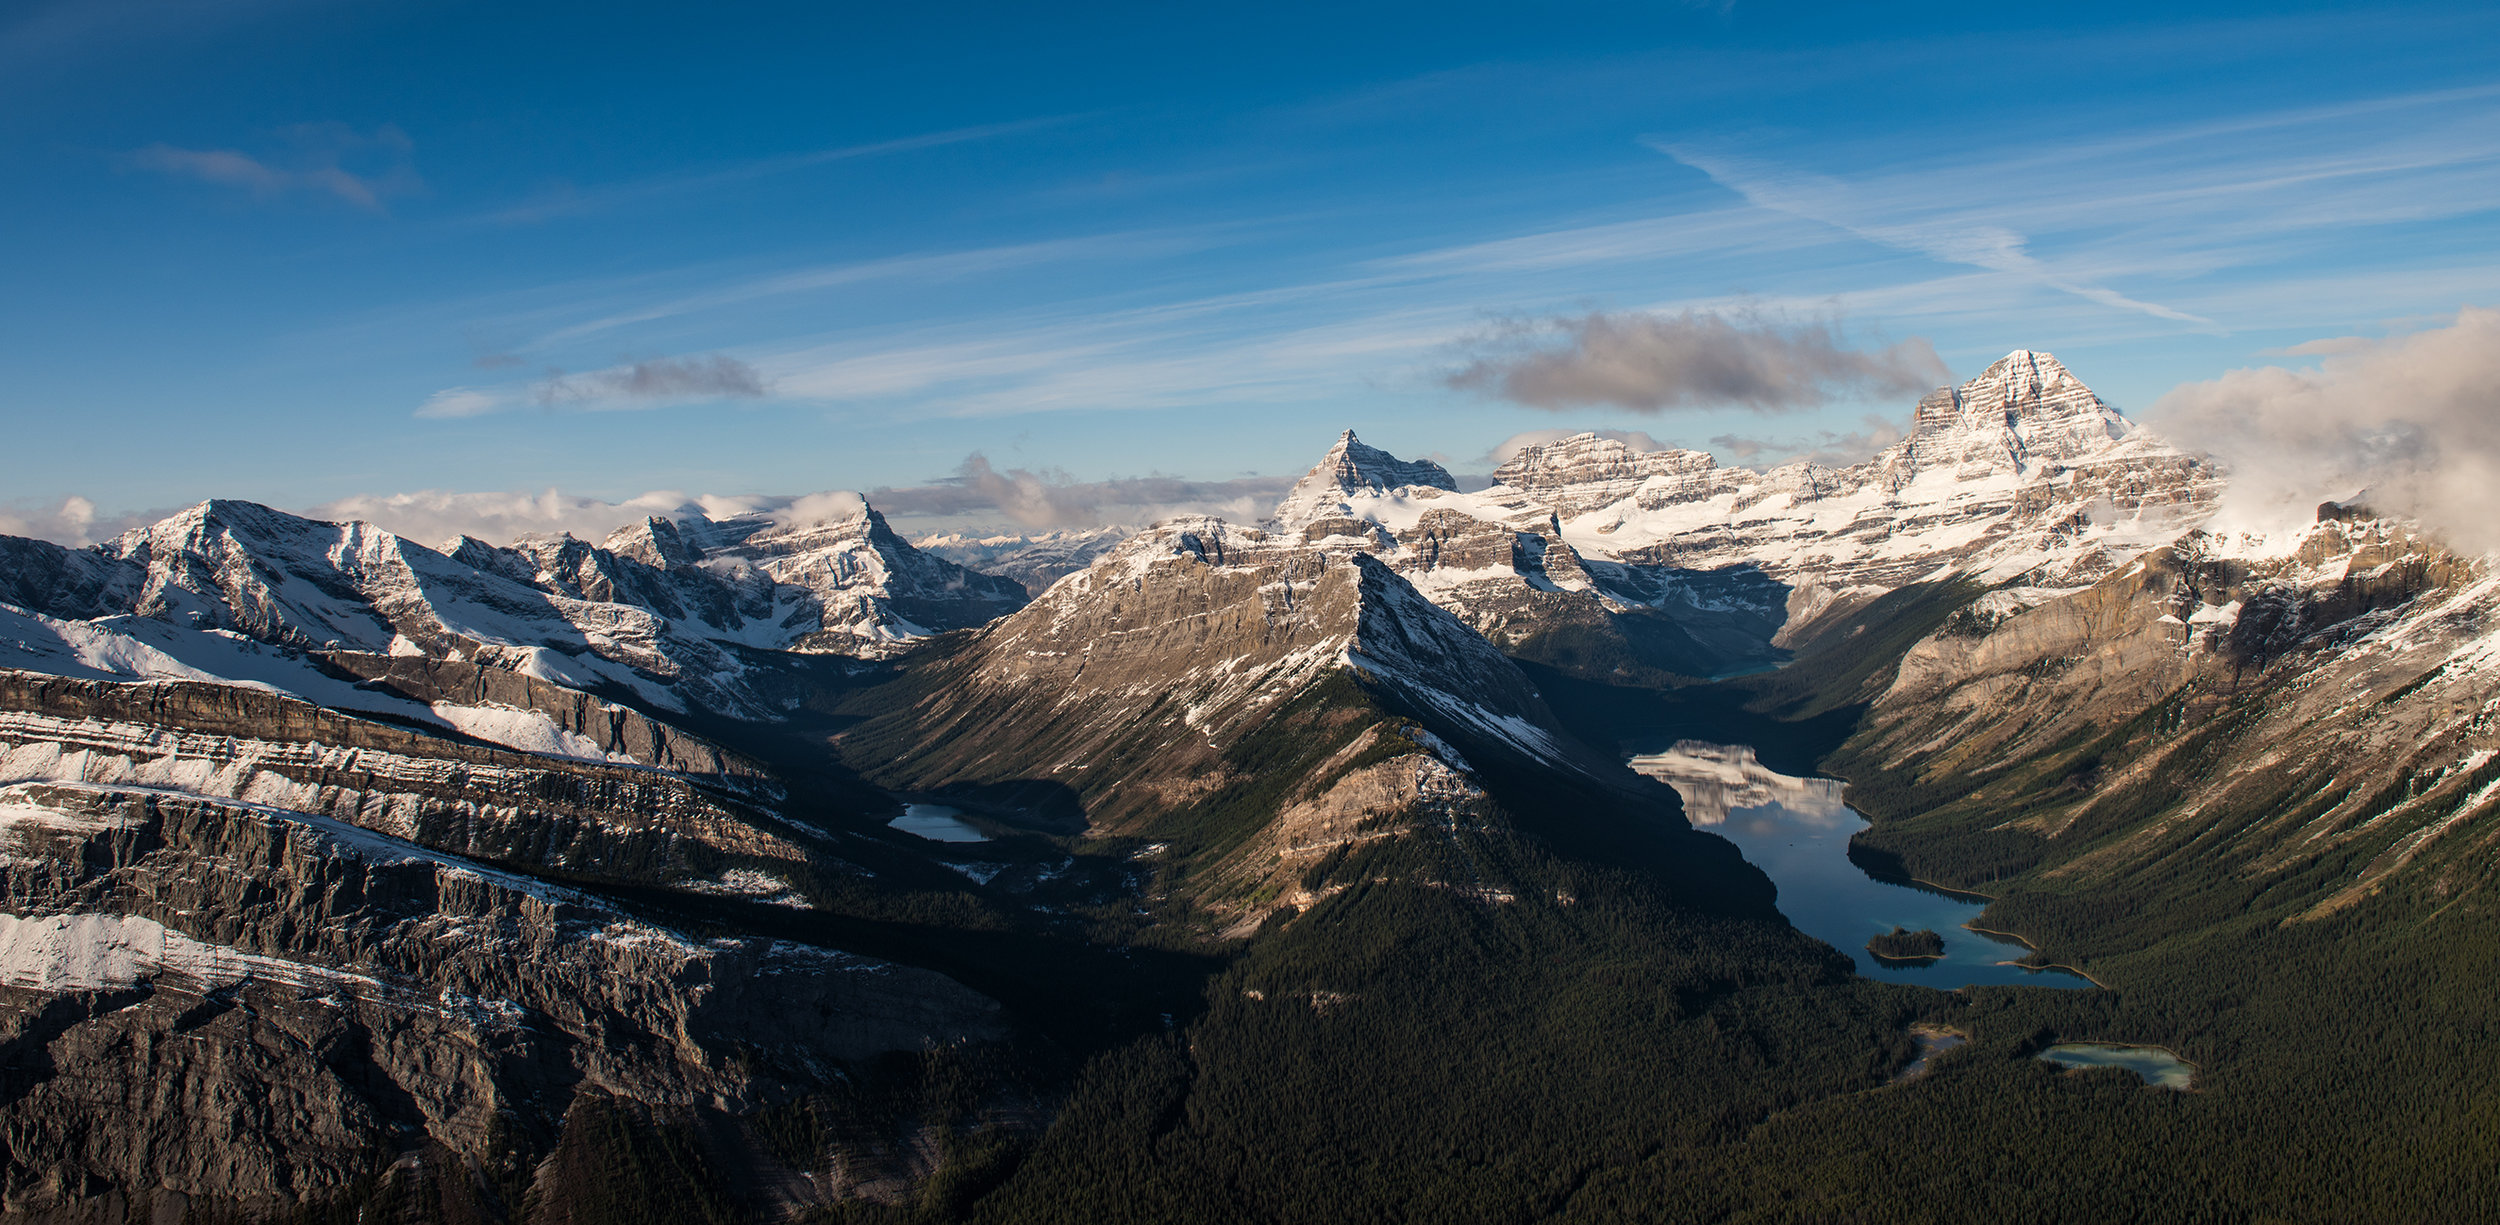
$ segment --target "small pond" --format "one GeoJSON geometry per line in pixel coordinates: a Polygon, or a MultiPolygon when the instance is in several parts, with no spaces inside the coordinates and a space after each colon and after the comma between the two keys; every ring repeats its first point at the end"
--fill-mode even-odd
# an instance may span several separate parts
{"type": "Polygon", "coordinates": [[[989,840],[987,835],[961,819],[962,810],[948,806],[915,802],[906,804],[904,814],[887,823],[890,827],[931,841],[953,843],[985,842],[989,840]]]}
{"type": "Polygon", "coordinates": [[[2134,1073],[2148,1085],[2183,1091],[2190,1087],[2194,1072],[2193,1067],[2167,1050],[2158,1047],[2084,1043],[2060,1043],[2038,1053],[2038,1058],[2076,1069],[2110,1067],[2123,1068],[2134,1073]]]}
{"type": "Polygon", "coordinates": [[[1760,764],[1752,747],[1682,740],[1662,752],[1633,757],[1632,768],[1671,784],[1681,795],[1694,828],[1729,838],[1777,886],[1777,906],[1795,927],[1851,956],[1860,974],[1876,979],[1951,989],[1967,985],[2031,985],[2070,988],[2091,987],[2089,980],[2062,970],[2036,970],[2012,964],[2030,951],[2021,943],[1967,930],[1986,905],[1968,896],[1876,879],[1848,859],[1849,838],[1870,823],[1841,801],[1842,782],[1782,775],[1760,764]],[[1882,963],[1866,950],[1868,939],[1896,928],[1932,930],[1944,938],[1944,955],[1929,961],[1882,963]]]}
{"type": "Polygon", "coordinates": [[[1915,1027],[1909,1033],[1919,1049],[1918,1055],[1894,1075],[1891,1082],[1897,1084],[1917,1078],[1928,1071],[1934,1058],[1954,1048],[1964,1045],[1967,1039],[1959,1033],[1935,1028],[1915,1027]]]}

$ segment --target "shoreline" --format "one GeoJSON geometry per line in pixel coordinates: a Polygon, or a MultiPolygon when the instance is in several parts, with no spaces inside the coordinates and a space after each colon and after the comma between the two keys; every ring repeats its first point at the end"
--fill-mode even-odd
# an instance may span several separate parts
{"type": "MultiPolygon", "coordinates": [[[[2081,968],[2061,963],[2048,963],[2034,966],[2016,960],[1997,964],[2014,965],[2027,970],[2039,971],[2052,969],[2065,971],[2083,979],[2098,989],[2111,990],[2109,986],[2081,968]]],[[[2015,940],[2034,953],[2043,952],[2034,942],[2018,933],[1981,927],[1974,922],[1966,922],[1962,926],[1967,930],[1985,935],[2003,936],[2015,940]]]]}
{"type": "Polygon", "coordinates": [[[1998,895],[1987,894],[1976,890],[1949,886],[1914,876],[1905,878],[1913,883],[1938,892],[1984,899],[1991,902],[1997,899],[1998,895]]]}

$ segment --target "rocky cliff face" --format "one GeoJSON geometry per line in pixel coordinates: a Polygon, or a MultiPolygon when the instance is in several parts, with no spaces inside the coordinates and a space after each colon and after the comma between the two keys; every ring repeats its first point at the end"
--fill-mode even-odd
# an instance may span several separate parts
{"type": "MultiPolygon", "coordinates": [[[[490,1172],[546,1151],[576,1096],[595,1091],[687,1114],[740,1114],[825,1084],[840,1061],[997,1034],[996,1005],[934,974],[760,937],[699,939],[631,918],[599,900],[311,813],[262,802],[221,801],[145,786],[59,781],[0,786],[0,1048],[8,1071],[0,1099],[0,1207],[13,1214],[175,1219],[188,1207],[286,1208],[435,1151],[490,1172]]],[[[490,1211],[517,1210],[480,1189],[490,1211]]]]}
{"type": "Polygon", "coordinates": [[[779,798],[777,783],[750,771],[690,776],[608,761],[567,760],[453,740],[256,691],[193,683],[122,684],[0,672],[0,780],[139,787],[269,805],[320,815],[416,844],[477,858],[615,879],[665,883],[707,877],[727,863],[796,866],[818,860],[765,805],[779,798]]]}
{"type": "Polygon", "coordinates": [[[821,923],[785,922],[805,939],[691,934],[629,914],[612,896],[802,913],[875,877],[840,853],[863,835],[784,816],[795,802],[832,824],[821,787],[798,799],[773,766],[683,727],[778,719],[804,690],[809,652],[880,658],[1022,605],[1021,588],[912,549],[856,498],[816,522],[648,520],[593,544],[565,536],[429,550],[367,525],[320,523],[245,503],[209,502],[92,550],[0,540],[0,1174],[0,1215],[109,1221],[358,1202],[377,1212],[414,1195],[444,1219],[558,1219],[633,1161],[615,1143],[676,1144],[681,1182],[702,1170],[723,1202],[766,1217],[854,1197],[904,1198],[941,1163],[948,1132],[901,1105],[868,1105],[843,1133],[796,1147],[753,1123],[758,1112],[842,1092],[892,1054],[978,1048],[1011,1032],[997,1004],[938,973],[838,950],[821,923]]]}
{"type": "Polygon", "coordinates": [[[1985,594],[1908,652],[1849,753],[1855,768],[1882,780],[1871,798],[1918,790],[1922,812],[1867,836],[1942,879],[2047,866],[2055,877],[2155,873],[2184,840],[2257,881],[2280,879],[2314,916],[2396,883],[2446,892],[2479,875],[2500,833],[2492,760],[2500,745],[2500,707],[2490,697],[2500,670],[2500,586],[2484,560],[2455,556],[2402,522],[2328,517],[2295,539],[2268,540],[2193,533],[2080,588],[2005,587],[1985,594]],[[1921,860],[1933,840],[1983,819],[1994,858],[1985,870],[1921,860]],[[2321,859],[2353,864],[2353,872],[2317,876],[2321,859]]]}
{"type": "Polygon", "coordinates": [[[799,1147],[756,1119],[848,1088],[898,1055],[982,1047],[1012,1033],[998,1004],[941,974],[850,952],[802,915],[875,877],[842,853],[860,838],[783,816],[785,784],[760,763],[620,707],[497,669],[404,656],[327,654],[318,662],[385,688],[416,709],[527,716],[570,741],[522,752],[428,723],[346,713],[265,689],[199,681],[134,682],[0,671],[0,1143],[9,1153],[0,1213],[97,1221],[420,1198],[456,1219],[554,1219],[619,1171],[618,1134],[680,1146],[676,1183],[703,1182],[743,1213],[766,1217],[852,1198],[904,1198],[940,1164],[949,1126],[928,1124],[908,1099],[799,1147]],[[620,893],[677,907],[766,909],[794,916],[752,936],[753,920],[692,935],[612,901],[620,893]]]}
{"type": "Polygon", "coordinates": [[[1722,467],[1702,451],[1640,451],[1590,433],[1526,449],[1496,471],[1493,489],[1462,495],[1436,466],[1406,464],[1346,436],[1278,508],[1276,524],[1312,539],[1362,540],[1430,597],[1515,654],[1587,675],[1629,678],[1647,668],[1705,676],[1774,664],[1797,637],[1900,586],[1955,571],[1997,583],[2031,571],[2038,582],[2087,583],[2203,521],[2221,490],[2219,474],[2133,425],[2048,354],[2016,350],[1962,387],[1941,389],[1920,402],[1911,436],[1864,464],[1838,469],[1805,462],[1765,471],[1722,467]]]}
{"type": "MultiPolygon", "coordinates": [[[[967,756],[949,755],[957,768],[995,759],[1001,778],[1055,752],[1006,730],[1028,718],[1044,744],[1110,742],[1132,735],[1146,710],[1173,717],[1157,726],[1173,740],[1224,740],[1323,676],[1352,671],[1475,729],[1464,735],[1498,738],[1531,755],[1549,753],[1550,714],[1516,667],[1361,547],[1312,542],[1209,519],[1185,519],[1139,534],[1088,569],[1057,584],[1029,608],[990,627],[945,666],[944,706],[967,712],[966,726],[936,731],[933,741],[960,738],[967,756]]],[[[1072,755],[1050,773],[1080,780],[1079,790],[1096,794],[1116,788],[1091,776],[1115,764],[1072,755]]],[[[918,727],[940,728],[924,710],[914,716],[918,727]]]]}

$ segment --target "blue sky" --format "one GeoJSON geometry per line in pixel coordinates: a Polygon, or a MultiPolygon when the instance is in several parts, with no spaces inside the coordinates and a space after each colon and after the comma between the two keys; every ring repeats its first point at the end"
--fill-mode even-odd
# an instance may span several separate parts
{"type": "Polygon", "coordinates": [[[1721,4],[1197,6],[704,6],[20,0],[0,20],[0,420],[10,441],[0,525],[72,539],[144,511],[225,495],[301,509],[424,491],[624,499],[650,491],[768,493],[960,483],[968,456],[1076,486],[1151,473],[1232,483],[1298,473],[1347,425],[1377,444],[1481,473],[1493,448],[1525,430],[1614,427],[1739,458],[1865,445],[1906,420],[1911,396],[1854,384],[1794,405],[1532,406],[1448,381],[1499,333],[1562,317],[1715,314],[1774,331],[1818,327],[1860,351],[1924,341],[1959,379],[2015,346],[2050,350],[2122,408],[2322,337],[2405,333],[2500,298],[2500,13],[2451,8],[1721,4]]]}

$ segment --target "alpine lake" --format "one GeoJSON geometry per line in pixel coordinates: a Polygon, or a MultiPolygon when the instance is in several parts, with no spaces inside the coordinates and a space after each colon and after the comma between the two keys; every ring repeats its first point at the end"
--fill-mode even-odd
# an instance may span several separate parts
{"type": "Polygon", "coordinates": [[[1663,752],[1633,756],[1630,766],[1677,789],[1694,828],[1727,838],[1775,884],[1778,909],[1801,931],[1828,943],[1853,958],[1860,974],[1882,980],[1951,989],[1969,985],[2027,985],[2061,988],[2091,988],[2091,981],[2065,970],[2016,965],[2030,950],[2018,941],[1969,929],[1985,907],[1985,898],[1872,877],[1848,858],[1849,839],[1870,822],[1842,801],[1843,782],[1778,774],[1759,763],[1752,747],[1681,739],[1663,752]],[[1867,950],[1868,940],[1896,929],[1933,931],[1943,938],[1942,956],[1912,960],[1878,959],[1867,950]]]}

